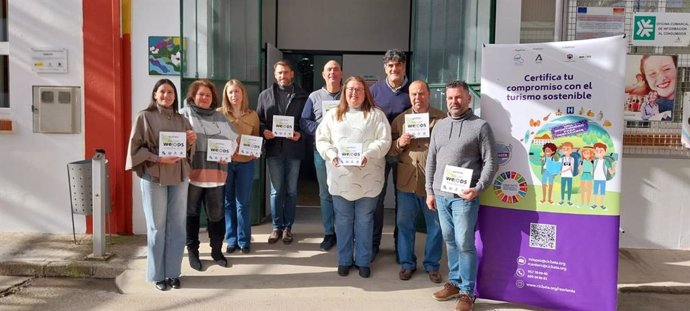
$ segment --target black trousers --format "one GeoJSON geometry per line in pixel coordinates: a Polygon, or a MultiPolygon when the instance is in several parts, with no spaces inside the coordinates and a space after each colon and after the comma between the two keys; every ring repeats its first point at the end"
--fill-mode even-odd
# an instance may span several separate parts
{"type": "Polygon", "coordinates": [[[199,239],[200,215],[202,206],[206,212],[208,225],[207,229],[212,250],[216,250],[220,251],[223,243],[225,232],[224,205],[223,206],[224,196],[224,186],[209,188],[204,188],[189,184],[188,195],[186,225],[186,244],[189,248],[198,250],[200,244],[199,239]]]}
{"type": "MultiPolygon", "coordinates": [[[[379,195],[376,208],[374,212],[374,221],[372,243],[373,251],[377,251],[380,247],[382,237],[382,233],[384,217],[384,204],[386,193],[389,174],[390,174],[392,170],[394,187],[397,182],[397,158],[393,157],[386,157],[385,172],[383,189],[379,195]]],[[[395,246],[397,251],[397,224],[394,231],[395,246]]],[[[395,212],[397,216],[397,191],[395,191],[395,212]]]]}

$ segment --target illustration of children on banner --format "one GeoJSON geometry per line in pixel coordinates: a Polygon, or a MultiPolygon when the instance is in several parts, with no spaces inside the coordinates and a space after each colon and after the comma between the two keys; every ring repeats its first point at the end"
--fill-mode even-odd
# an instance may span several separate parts
{"type": "Polygon", "coordinates": [[[561,144],[560,150],[562,154],[561,161],[561,170],[560,174],[561,180],[561,197],[559,205],[563,205],[567,194],[567,205],[572,206],[571,198],[573,190],[573,179],[579,172],[579,153],[575,150],[572,142],[566,141],[561,144]]]}
{"type": "Polygon", "coordinates": [[[609,156],[606,156],[607,145],[599,142],[594,144],[595,159],[593,163],[594,201],[595,205],[589,206],[593,209],[597,208],[597,202],[599,202],[599,207],[604,210],[607,209],[604,202],[604,198],[606,193],[606,182],[613,178],[615,171],[613,154],[609,156]]]}
{"type": "Polygon", "coordinates": [[[581,169],[580,180],[580,201],[582,206],[590,206],[591,198],[592,194],[593,176],[594,148],[588,146],[584,146],[580,151],[582,158],[580,162],[581,169]]]}
{"type": "Polygon", "coordinates": [[[542,157],[536,157],[532,156],[532,159],[538,159],[541,163],[541,173],[542,195],[541,203],[545,203],[548,195],[548,202],[552,205],[552,193],[555,176],[558,175],[561,170],[561,164],[558,159],[557,150],[557,146],[551,142],[547,142],[542,147],[542,157]]]}
{"type": "Polygon", "coordinates": [[[540,119],[544,122],[538,125],[531,122],[532,128],[525,135],[525,140],[530,155],[529,159],[531,169],[541,183],[541,199],[537,198],[539,205],[555,211],[567,211],[567,208],[575,208],[588,207],[592,210],[607,210],[606,195],[606,183],[614,177],[617,154],[612,150],[613,142],[605,127],[611,126],[611,122],[602,116],[590,111],[586,113],[579,107],[567,107],[565,114],[559,115],[553,112],[540,119]],[[556,205],[552,198],[553,187],[560,188],[560,199],[556,205]],[[580,108],[580,115],[576,114],[576,108],[580,108]]]}

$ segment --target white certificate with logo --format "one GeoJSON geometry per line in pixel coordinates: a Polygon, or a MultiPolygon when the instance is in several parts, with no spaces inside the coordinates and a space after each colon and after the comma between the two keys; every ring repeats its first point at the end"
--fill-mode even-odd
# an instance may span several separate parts
{"type": "Polygon", "coordinates": [[[443,178],[440,190],[456,194],[458,194],[462,191],[469,188],[471,182],[473,170],[456,166],[446,165],[444,171],[443,178]]]}
{"type": "Polygon", "coordinates": [[[241,135],[240,142],[239,151],[238,149],[238,154],[248,156],[260,157],[263,139],[262,137],[249,135],[241,135]]]}
{"type": "Polygon", "coordinates": [[[339,100],[323,100],[322,103],[322,115],[326,115],[324,114],[331,109],[336,108],[339,104],[339,100]]]}
{"type": "Polygon", "coordinates": [[[186,132],[168,132],[160,131],[159,134],[159,148],[158,157],[186,157],[186,132]]]}
{"type": "Polygon", "coordinates": [[[338,149],[338,156],[340,165],[347,166],[361,166],[362,160],[362,147],[363,149],[362,143],[341,143],[338,149]]]}
{"type": "Polygon", "coordinates": [[[211,161],[216,162],[222,161],[231,162],[232,155],[235,151],[236,147],[236,142],[232,140],[222,139],[208,139],[207,146],[207,161],[211,161]]]}
{"type": "Polygon", "coordinates": [[[429,113],[417,113],[415,114],[405,114],[404,132],[411,134],[415,138],[426,138],[430,137],[429,122],[429,113]]]}
{"type": "Polygon", "coordinates": [[[290,138],[293,136],[294,128],[294,117],[289,116],[273,115],[273,124],[272,131],[276,137],[281,137],[290,138]]]}

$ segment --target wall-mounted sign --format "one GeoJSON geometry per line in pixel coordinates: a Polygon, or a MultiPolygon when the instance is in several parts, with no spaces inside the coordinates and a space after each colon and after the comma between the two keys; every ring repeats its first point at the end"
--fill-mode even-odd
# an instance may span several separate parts
{"type": "Polygon", "coordinates": [[[625,33],[624,27],[625,23],[625,7],[578,7],[576,17],[576,33],[575,38],[576,40],[596,38],[618,35],[625,33]]]}
{"type": "Polygon", "coordinates": [[[627,55],[625,86],[626,99],[624,105],[624,120],[639,121],[672,121],[678,75],[678,59],[676,55],[648,55],[627,55]]]}
{"type": "Polygon", "coordinates": [[[639,12],[634,14],[633,19],[632,46],[688,46],[690,43],[690,29],[689,25],[690,17],[690,13],[663,13],[639,12]]]}
{"type": "Polygon", "coordinates": [[[32,71],[40,73],[67,73],[67,49],[63,48],[32,48],[31,53],[32,71]]]}

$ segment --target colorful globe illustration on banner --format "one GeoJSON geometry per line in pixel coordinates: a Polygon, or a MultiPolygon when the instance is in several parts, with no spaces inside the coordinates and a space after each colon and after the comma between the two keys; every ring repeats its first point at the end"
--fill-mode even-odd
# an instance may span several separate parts
{"type": "Polygon", "coordinates": [[[501,201],[509,204],[516,203],[526,196],[528,189],[526,179],[520,174],[513,171],[507,171],[500,174],[495,178],[493,188],[495,193],[501,201]]]}

